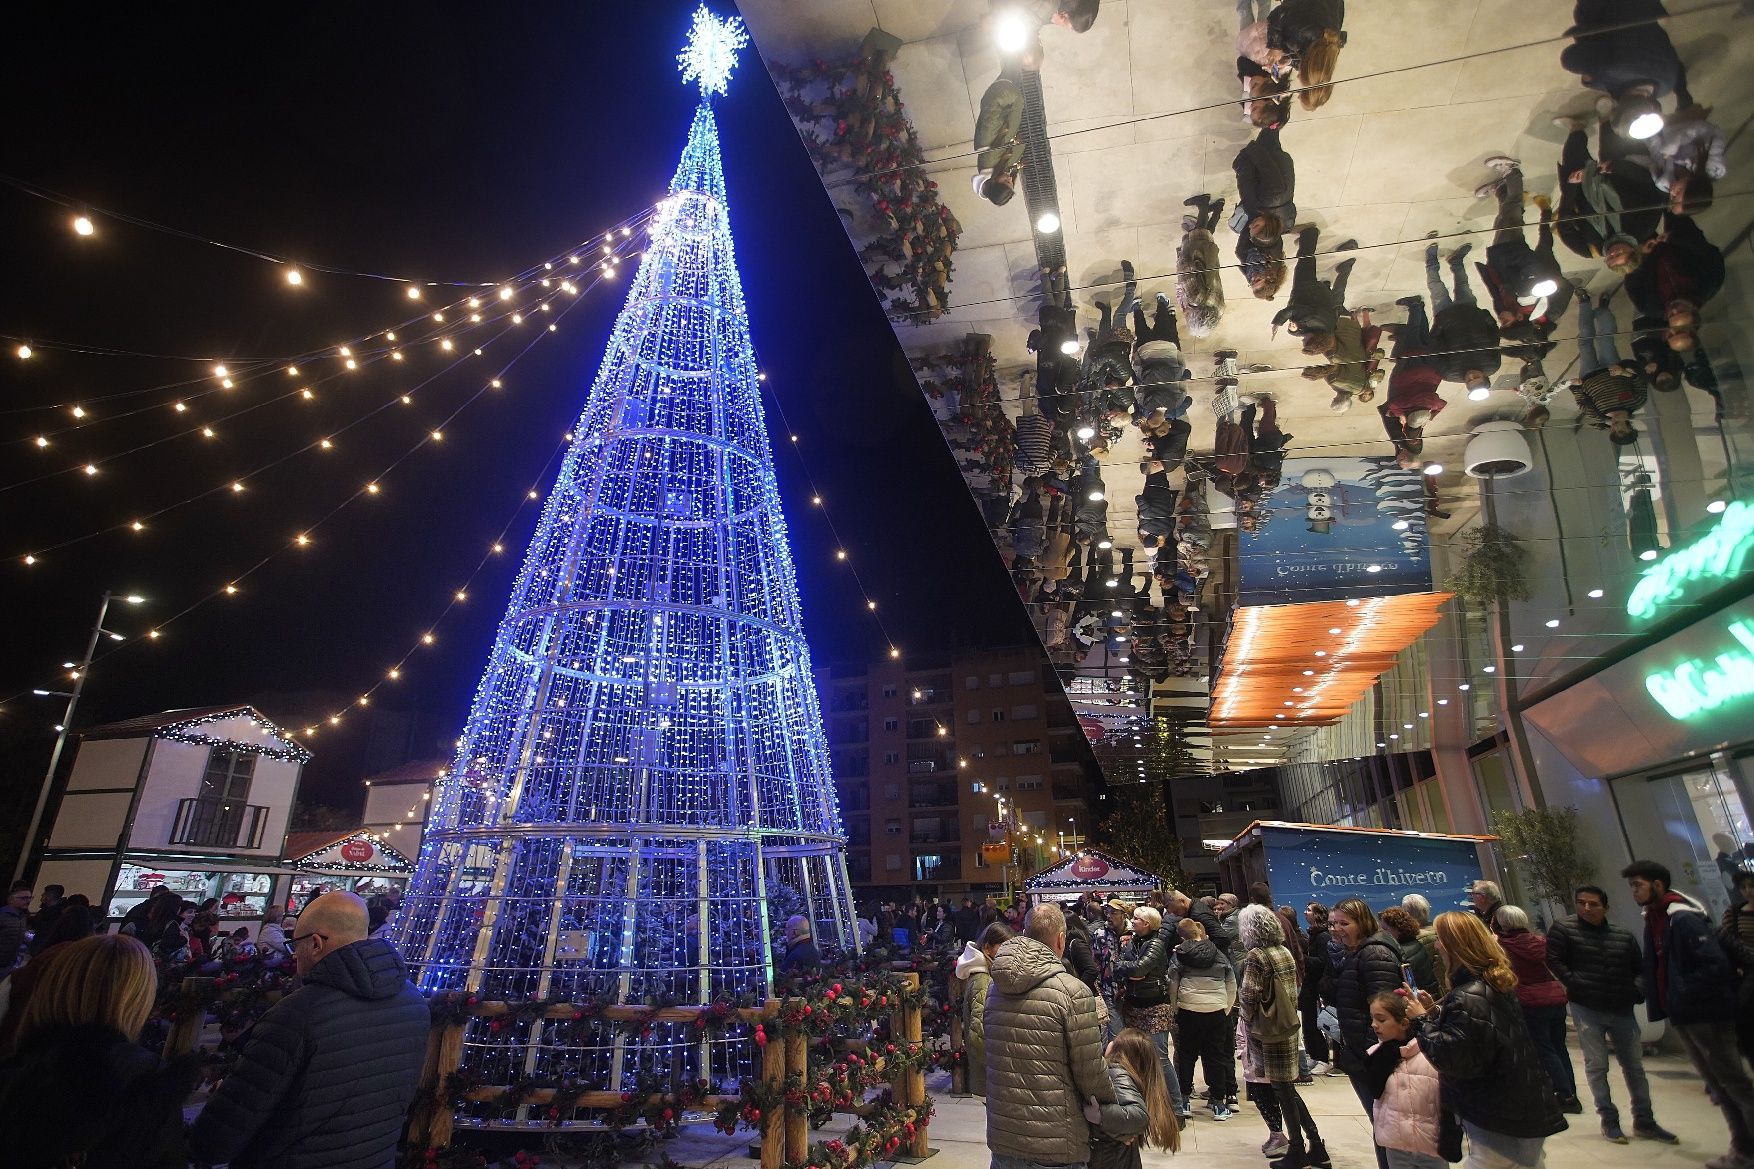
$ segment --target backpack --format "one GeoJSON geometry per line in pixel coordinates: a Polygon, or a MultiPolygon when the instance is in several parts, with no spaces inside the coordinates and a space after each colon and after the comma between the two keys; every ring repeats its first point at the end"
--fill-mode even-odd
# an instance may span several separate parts
{"type": "Polygon", "coordinates": [[[1297,1004],[1297,991],[1294,976],[1279,976],[1274,971],[1274,965],[1263,953],[1258,960],[1266,976],[1267,995],[1257,1006],[1255,1014],[1248,1024],[1250,1033],[1266,1043],[1281,1043],[1297,1035],[1301,1029],[1301,1018],[1297,1004]]]}

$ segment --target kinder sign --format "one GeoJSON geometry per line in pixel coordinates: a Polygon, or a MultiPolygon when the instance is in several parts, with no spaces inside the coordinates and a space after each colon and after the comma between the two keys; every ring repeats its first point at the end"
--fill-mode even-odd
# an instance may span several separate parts
{"type": "Polygon", "coordinates": [[[1099,880],[1107,876],[1110,871],[1110,865],[1099,857],[1092,855],[1081,855],[1074,860],[1069,870],[1072,877],[1078,880],[1099,880]]]}

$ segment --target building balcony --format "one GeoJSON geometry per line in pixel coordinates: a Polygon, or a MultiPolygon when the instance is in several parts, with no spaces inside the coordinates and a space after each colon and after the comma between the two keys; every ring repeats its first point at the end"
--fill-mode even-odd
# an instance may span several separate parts
{"type": "Polygon", "coordinates": [[[947,807],[958,805],[959,797],[957,786],[953,783],[916,783],[909,786],[909,807],[914,808],[947,807]]]}
{"type": "Polygon", "coordinates": [[[220,799],[186,798],[179,801],[167,844],[231,850],[255,850],[260,849],[268,815],[268,807],[220,799]]]}

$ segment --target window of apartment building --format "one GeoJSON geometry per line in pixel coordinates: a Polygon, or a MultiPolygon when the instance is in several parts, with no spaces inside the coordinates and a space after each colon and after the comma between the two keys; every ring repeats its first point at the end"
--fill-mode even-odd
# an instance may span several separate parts
{"type": "Polygon", "coordinates": [[[886,820],[885,825],[885,830],[888,835],[900,835],[902,831],[902,826],[901,821],[897,818],[891,818],[886,820]]]}
{"type": "Polygon", "coordinates": [[[894,717],[889,717],[884,720],[884,730],[887,732],[893,732],[899,729],[899,720],[894,717]]]}
{"type": "Polygon", "coordinates": [[[882,698],[894,698],[897,694],[897,686],[893,684],[884,684],[881,689],[882,698]]]}
{"type": "Polygon", "coordinates": [[[1026,828],[1043,828],[1047,827],[1049,813],[1045,810],[1025,811],[1023,815],[1023,823],[1026,828]]]}
{"type": "Polygon", "coordinates": [[[885,868],[888,871],[898,871],[902,869],[902,859],[900,855],[896,854],[891,854],[886,857],[885,868]]]}
{"type": "Polygon", "coordinates": [[[1010,713],[1012,721],[1031,720],[1037,718],[1039,714],[1036,704],[1021,704],[1013,707],[1010,713]]]}
{"type": "Polygon", "coordinates": [[[992,711],[992,722],[997,723],[1006,721],[1006,711],[1002,708],[994,708],[992,711]]]}
{"type": "Polygon", "coordinates": [[[997,688],[1004,685],[1004,675],[1000,673],[993,673],[989,675],[988,684],[990,687],[997,688]]]}
{"type": "Polygon", "coordinates": [[[884,763],[887,765],[894,765],[898,763],[900,759],[900,752],[892,751],[888,751],[884,753],[884,763]]]}
{"type": "Polygon", "coordinates": [[[885,798],[892,801],[900,798],[900,788],[898,783],[890,783],[885,785],[885,798]]]}
{"type": "Polygon", "coordinates": [[[970,691],[978,689],[980,684],[979,677],[975,675],[970,675],[965,677],[965,689],[970,691]]]}
{"type": "Polygon", "coordinates": [[[1009,791],[1010,781],[1005,779],[997,780],[995,786],[997,791],[1001,792],[1005,792],[1009,791]]]}
{"type": "Polygon", "coordinates": [[[1009,684],[1014,686],[1030,684],[1035,681],[1036,676],[1034,672],[1029,670],[1014,671],[1009,674],[1009,684]]]}
{"type": "Polygon", "coordinates": [[[1040,740],[1015,740],[1012,745],[1013,755],[1029,755],[1039,753],[1041,746],[1040,740]]]}
{"type": "Polygon", "coordinates": [[[972,828],[973,834],[977,837],[984,836],[988,829],[989,817],[985,814],[974,814],[971,819],[972,828]]]}
{"type": "Polygon", "coordinates": [[[1021,776],[1014,781],[1018,791],[1034,791],[1041,790],[1045,784],[1042,776],[1021,776]]]}
{"type": "Polygon", "coordinates": [[[971,757],[977,759],[981,759],[985,757],[984,747],[976,746],[971,750],[971,757]]]}
{"type": "Polygon", "coordinates": [[[980,710],[976,709],[970,709],[966,715],[966,721],[971,725],[980,723],[982,719],[980,710]]]}

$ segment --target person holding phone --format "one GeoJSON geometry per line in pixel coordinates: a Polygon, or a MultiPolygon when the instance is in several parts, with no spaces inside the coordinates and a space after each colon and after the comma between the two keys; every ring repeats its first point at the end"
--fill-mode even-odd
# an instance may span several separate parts
{"type": "Polygon", "coordinates": [[[1412,996],[1407,1009],[1413,1039],[1440,1076],[1444,1106],[1458,1115],[1470,1148],[1466,1164],[1534,1169],[1543,1164],[1544,1139],[1568,1127],[1524,1022],[1515,992],[1517,977],[1503,948],[1474,914],[1458,911],[1441,914],[1436,921],[1438,943],[1452,977],[1452,989],[1440,1002],[1423,989],[1412,996]]]}
{"type": "Polygon", "coordinates": [[[1380,926],[1393,938],[1401,957],[1404,982],[1409,971],[1412,981],[1407,984],[1409,990],[1424,989],[1438,991],[1434,957],[1419,939],[1419,924],[1410,911],[1399,905],[1383,910],[1378,918],[1380,926]]]}

